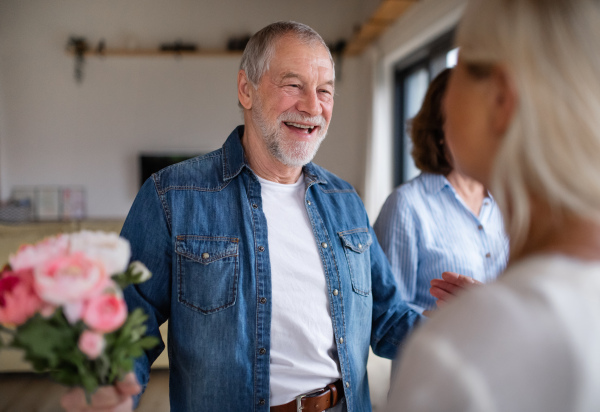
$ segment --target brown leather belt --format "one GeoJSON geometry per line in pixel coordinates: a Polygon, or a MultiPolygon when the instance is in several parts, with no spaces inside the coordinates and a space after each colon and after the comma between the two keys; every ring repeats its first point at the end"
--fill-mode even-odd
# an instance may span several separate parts
{"type": "Polygon", "coordinates": [[[291,402],[284,404],[270,407],[270,412],[321,412],[333,407],[343,398],[343,389],[342,380],[337,381],[329,384],[324,388],[299,396],[291,402]]]}

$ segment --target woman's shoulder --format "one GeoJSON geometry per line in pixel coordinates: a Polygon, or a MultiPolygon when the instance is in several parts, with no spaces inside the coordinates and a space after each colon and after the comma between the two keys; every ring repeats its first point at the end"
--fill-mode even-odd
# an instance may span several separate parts
{"type": "Polygon", "coordinates": [[[587,261],[559,254],[540,254],[522,260],[510,265],[506,271],[499,279],[497,283],[503,285],[514,293],[523,293],[541,295],[546,295],[546,303],[555,302],[549,298],[557,299],[559,294],[562,300],[569,296],[579,300],[578,296],[585,290],[600,290],[600,261],[587,261]]]}
{"type": "MultiPolygon", "coordinates": [[[[528,258],[511,265],[496,281],[467,291],[442,309],[425,324],[422,330],[428,337],[435,336],[448,342],[471,361],[479,365],[484,365],[502,358],[514,366],[521,361],[527,363],[533,358],[541,362],[550,357],[570,356],[592,345],[600,345],[600,330],[588,327],[600,318],[600,263],[591,263],[556,255],[543,255],[528,258]]],[[[494,375],[495,371],[487,371],[494,375]]]]}
{"type": "MultiPolygon", "coordinates": [[[[584,376],[595,384],[600,384],[600,355],[595,355],[600,344],[600,331],[590,325],[596,324],[600,311],[600,264],[583,262],[561,256],[548,255],[529,258],[514,264],[495,282],[469,290],[439,311],[411,337],[402,356],[399,380],[395,385],[399,398],[411,398],[410,389],[402,389],[401,383],[412,385],[414,390],[424,386],[431,390],[432,395],[454,386],[447,396],[464,400],[496,403],[500,410],[511,410],[522,401],[536,406],[529,410],[542,410],[538,406],[546,407],[557,401],[552,410],[570,410],[561,403],[569,402],[567,392],[575,390],[576,376],[584,376]],[[545,393],[552,401],[536,398],[541,393],[545,393]],[[448,371],[441,372],[445,365],[448,371]],[[510,392],[510,398],[503,395],[510,392]]],[[[459,407],[445,410],[461,410],[459,407]]]]}
{"type": "MultiPolygon", "coordinates": [[[[563,321],[567,313],[575,307],[586,304],[585,295],[594,296],[593,303],[598,308],[588,308],[598,311],[596,316],[600,316],[600,300],[595,297],[600,295],[600,262],[586,262],[558,255],[540,255],[527,258],[510,265],[507,269],[496,281],[468,291],[462,296],[449,304],[447,310],[440,312],[441,323],[465,316],[469,317],[474,329],[483,327],[499,331],[499,335],[522,326],[523,330],[530,328],[529,322],[540,321],[543,317],[547,323],[552,319],[558,322],[563,321]]],[[[432,327],[438,319],[432,319],[432,327]]]]}

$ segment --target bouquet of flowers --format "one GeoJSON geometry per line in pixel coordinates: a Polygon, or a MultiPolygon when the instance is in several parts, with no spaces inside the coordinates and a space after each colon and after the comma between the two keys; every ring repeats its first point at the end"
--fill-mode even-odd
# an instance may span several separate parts
{"type": "Polygon", "coordinates": [[[64,234],[49,238],[36,244],[23,246],[12,256],[0,274],[0,347],[20,348],[35,371],[48,373],[56,382],[69,386],[82,386],[88,396],[101,385],[111,385],[132,370],[134,359],[158,343],[157,337],[145,337],[147,317],[140,308],[128,314],[122,291],[127,285],[145,281],[152,275],[140,261],[129,264],[130,248],[128,241],[113,233],[83,231],[72,234],[64,234]]]}

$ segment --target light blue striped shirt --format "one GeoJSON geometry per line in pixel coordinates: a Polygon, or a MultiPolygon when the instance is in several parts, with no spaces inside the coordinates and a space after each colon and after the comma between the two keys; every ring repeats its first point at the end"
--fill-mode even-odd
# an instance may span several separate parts
{"type": "Polygon", "coordinates": [[[508,239],[505,234],[500,210],[491,196],[485,197],[478,217],[474,215],[456,192],[445,176],[426,173],[422,174],[395,189],[386,201],[374,226],[377,237],[390,262],[396,277],[403,298],[415,309],[421,312],[425,309],[434,308],[436,299],[429,294],[430,281],[435,278],[440,278],[443,271],[450,271],[470,276],[482,282],[487,282],[496,278],[505,268],[508,256],[508,239]]]}

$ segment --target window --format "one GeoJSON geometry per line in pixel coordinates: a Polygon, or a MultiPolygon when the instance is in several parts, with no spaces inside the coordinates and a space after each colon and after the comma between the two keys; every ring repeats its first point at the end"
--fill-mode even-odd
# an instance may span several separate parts
{"type": "Polygon", "coordinates": [[[452,47],[453,31],[442,36],[398,63],[395,73],[395,89],[394,116],[395,120],[394,141],[394,185],[397,186],[417,176],[420,172],[415,166],[411,156],[412,143],[406,129],[409,122],[416,114],[420,108],[429,84],[434,77],[447,67],[453,67],[456,63],[458,51],[452,47]]]}

